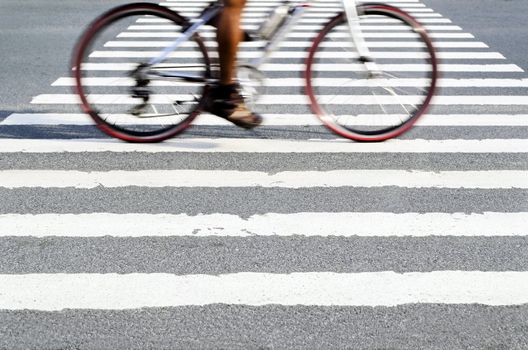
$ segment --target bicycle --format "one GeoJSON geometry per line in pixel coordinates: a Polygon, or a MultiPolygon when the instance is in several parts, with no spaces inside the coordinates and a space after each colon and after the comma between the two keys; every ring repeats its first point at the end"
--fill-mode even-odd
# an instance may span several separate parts
{"type": "MultiPolygon", "coordinates": [[[[213,25],[222,8],[220,1],[208,5],[195,20],[191,20],[166,7],[149,3],[132,3],[109,10],[96,19],[82,35],[74,51],[72,66],[75,82],[75,91],[79,95],[83,111],[91,116],[100,130],[114,137],[131,142],[158,142],[172,137],[186,129],[203,110],[202,97],[215,82],[219,65],[212,63],[210,49],[202,37],[214,34],[201,30],[204,25],[213,25]],[[108,47],[134,48],[135,51],[104,51],[108,47]],[[121,59],[118,63],[99,62],[103,58],[109,60],[121,59]],[[103,89],[104,94],[92,93],[92,88],[103,89]],[[171,38],[171,42],[151,40],[155,38],[171,38]],[[138,38],[150,39],[146,41],[134,41],[138,38]],[[162,48],[158,51],[148,51],[153,48],[162,48]],[[144,29],[154,30],[145,33],[144,29]]],[[[311,110],[330,130],[339,135],[356,141],[382,141],[399,135],[408,130],[427,110],[435,91],[438,77],[437,58],[432,42],[424,26],[406,12],[386,4],[376,3],[357,4],[355,0],[342,0],[343,10],[332,17],[315,37],[306,56],[304,72],[305,85],[304,92],[308,95],[311,110]],[[411,64],[398,64],[402,60],[410,60],[411,64]],[[367,89],[369,94],[356,94],[367,89]],[[377,48],[389,48],[378,52],[377,48]]],[[[248,52],[255,57],[239,66],[238,75],[243,94],[252,107],[256,106],[264,88],[264,75],[261,70],[291,29],[312,4],[281,4],[257,31],[245,31],[245,41],[253,40],[262,46],[257,50],[248,52]]],[[[293,40],[291,45],[302,46],[302,42],[293,40]]]]}

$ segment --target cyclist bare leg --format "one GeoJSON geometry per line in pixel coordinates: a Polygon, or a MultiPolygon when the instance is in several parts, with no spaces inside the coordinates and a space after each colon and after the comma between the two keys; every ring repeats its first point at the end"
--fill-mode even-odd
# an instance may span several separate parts
{"type": "Polygon", "coordinates": [[[240,28],[240,22],[241,14],[245,6],[246,0],[224,0],[224,7],[218,23],[217,36],[218,49],[220,64],[220,84],[228,85],[233,83],[238,45],[242,37],[242,32],[240,28]]]}
{"type": "Polygon", "coordinates": [[[240,28],[240,21],[242,12],[247,0],[224,0],[224,7],[218,21],[217,34],[217,38],[220,67],[220,84],[216,87],[214,87],[207,107],[208,111],[230,121],[239,126],[246,128],[252,128],[259,125],[263,120],[258,114],[251,112],[245,104],[243,98],[238,92],[239,87],[234,78],[236,71],[236,62],[238,46],[242,38],[243,34],[240,28]]]}

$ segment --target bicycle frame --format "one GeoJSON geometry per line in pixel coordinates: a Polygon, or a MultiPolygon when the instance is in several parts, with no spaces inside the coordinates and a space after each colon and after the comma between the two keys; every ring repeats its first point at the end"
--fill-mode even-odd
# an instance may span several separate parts
{"type": "MultiPolygon", "coordinates": [[[[357,4],[356,0],[342,0],[343,5],[350,31],[352,41],[358,52],[360,61],[364,63],[366,68],[369,73],[374,74],[378,71],[376,63],[372,59],[359,25],[359,14],[357,10],[357,4]]],[[[261,56],[253,59],[244,65],[258,70],[260,66],[266,62],[269,57],[279,45],[290,30],[299,20],[310,5],[308,4],[293,5],[286,19],[273,36],[263,47],[261,56]]],[[[184,31],[182,36],[177,39],[170,45],[165,48],[160,55],[150,60],[146,66],[149,67],[163,62],[169,55],[173,51],[182,43],[190,39],[196,33],[200,30],[201,26],[207,23],[219,14],[223,7],[219,2],[205,9],[203,13],[184,31]]],[[[203,78],[180,73],[168,72],[148,72],[160,78],[178,78],[186,81],[199,82],[204,82],[203,78]]],[[[214,82],[214,80],[205,82],[214,82]]]]}

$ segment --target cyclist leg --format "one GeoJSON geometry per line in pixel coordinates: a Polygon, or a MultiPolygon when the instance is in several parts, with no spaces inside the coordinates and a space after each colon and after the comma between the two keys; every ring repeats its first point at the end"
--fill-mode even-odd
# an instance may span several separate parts
{"type": "Polygon", "coordinates": [[[247,0],[224,0],[224,7],[218,22],[217,37],[219,58],[220,62],[220,84],[227,85],[233,83],[233,79],[236,68],[236,59],[238,46],[242,36],[242,32],[240,28],[240,21],[241,15],[247,0]]]}
{"type": "Polygon", "coordinates": [[[239,92],[239,87],[234,78],[236,71],[236,62],[238,46],[242,38],[243,34],[240,28],[240,20],[242,12],[247,0],[224,0],[224,7],[218,21],[217,34],[217,39],[220,68],[220,78],[218,86],[213,87],[207,106],[208,111],[230,121],[236,125],[245,128],[252,128],[259,125],[262,121],[262,117],[255,113],[251,112],[245,104],[243,98],[239,92]]]}

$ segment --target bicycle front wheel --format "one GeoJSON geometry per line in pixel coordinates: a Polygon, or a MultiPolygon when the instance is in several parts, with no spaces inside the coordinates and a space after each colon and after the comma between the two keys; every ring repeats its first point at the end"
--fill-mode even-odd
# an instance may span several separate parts
{"type": "Polygon", "coordinates": [[[177,48],[161,63],[153,63],[152,59],[160,56],[163,50],[179,37],[189,22],[183,17],[165,7],[147,3],[134,3],[115,8],[107,12],[94,21],[82,35],[74,52],[72,61],[75,89],[80,99],[83,111],[90,115],[102,131],[114,137],[131,142],[158,142],[173,136],[185,129],[199,112],[199,107],[205,79],[211,78],[210,63],[206,48],[201,38],[196,34],[177,48]],[[181,78],[182,75],[192,76],[194,80],[181,78]],[[181,77],[167,77],[168,74],[181,77]]]}
{"type": "Polygon", "coordinates": [[[306,91],[309,97],[312,110],[330,130],[344,137],[359,141],[380,141],[395,137],[410,129],[417,119],[425,113],[435,92],[437,77],[437,61],[433,45],[423,26],[406,13],[396,8],[380,4],[366,4],[358,6],[359,23],[366,45],[377,68],[374,72],[366,69],[367,64],[362,61],[354,47],[345,14],[341,13],[332,19],[322,30],[316,38],[310,50],[306,65],[306,91]]]}

